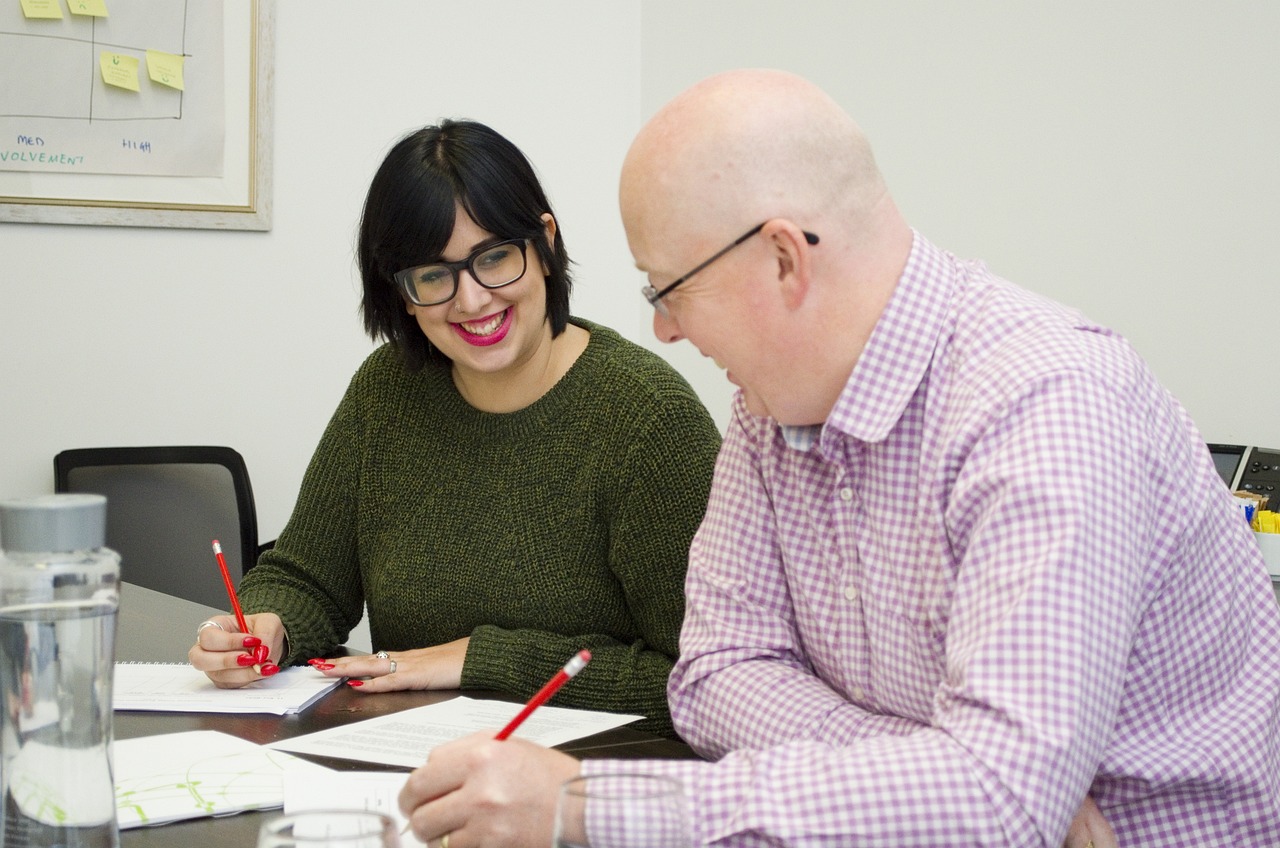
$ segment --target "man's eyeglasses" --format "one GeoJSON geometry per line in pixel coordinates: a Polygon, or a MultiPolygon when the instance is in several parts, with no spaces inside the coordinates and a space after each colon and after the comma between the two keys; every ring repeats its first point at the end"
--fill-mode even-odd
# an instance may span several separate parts
{"type": "MultiPolygon", "coordinates": [[[[669,314],[663,299],[676,288],[737,246],[761,231],[767,221],[756,225],[687,273],[659,290],[650,285],[643,286],[641,291],[650,304],[661,314],[665,316],[669,314]]],[[[807,231],[802,231],[809,245],[818,245],[819,237],[815,234],[807,231]]]]}
{"type": "Polygon", "coordinates": [[[503,241],[479,248],[464,259],[454,262],[443,261],[401,270],[392,275],[405,296],[416,306],[430,306],[445,303],[455,296],[459,283],[459,273],[465,269],[477,283],[488,289],[495,289],[514,283],[524,275],[527,266],[526,251],[526,239],[518,238],[503,241]]]}

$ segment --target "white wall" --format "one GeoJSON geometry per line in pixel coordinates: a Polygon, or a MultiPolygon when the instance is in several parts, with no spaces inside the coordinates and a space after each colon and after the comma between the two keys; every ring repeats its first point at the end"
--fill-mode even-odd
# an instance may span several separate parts
{"type": "MultiPolygon", "coordinates": [[[[639,122],[679,89],[710,72],[745,65],[784,67],[813,78],[846,105],[871,136],[894,192],[912,222],[942,247],[986,259],[999,274],[1076,306],[1128,335],[1214,440],[1280,446],[1280,393],[1267,385],[1263,366],[1274,346],[1275,264],[1268,261],[1280,227],[1280,67],[1280,5],[1269,0],[1211,4],[914,0],[699,0],[569,0],[539,5],[513,0],[339,2],[335,0],[282,0],[276,18],[274,229],[267,233],[0,224],[0,496],[50,491],[52,454],[69,446],[164,443],[228,443],[244,453],[252,471],[264,538],[275,536],[288,517],[306,461],[355,367],[372,347],[359,328],[352,246],[363,190],[386,149],[404,131],[448,115],[487,121],[519,144],[540,169],[579,267],[574,310],[655,348],[615,208],[616,171],[639,122]]],[[[730,387],[688,344],[661,348],[688,375],[722,424],[730,387]]]]}
{"type": "Polygon", "coordinates": [[[1271,376],[1278,340],[1280,277],[1275,258],[1280,218],[1280,2],[1256,0],[1203,4],[1140,0],[1055,3],[1026,0],[865,0],[783,3],[761,0],[646,0],[642,4],[642,110],[645,117],[681,89],[712,72],[742,66],[782,67],[813,79],[846,107],[871,138],[890,187],[912,224],[940,246],[966,257],[983,258],[1001,276],[1074,306],[1125,334],[1194,416],[1207,440],[1280,447],[1280,395],[1271,376]]]}

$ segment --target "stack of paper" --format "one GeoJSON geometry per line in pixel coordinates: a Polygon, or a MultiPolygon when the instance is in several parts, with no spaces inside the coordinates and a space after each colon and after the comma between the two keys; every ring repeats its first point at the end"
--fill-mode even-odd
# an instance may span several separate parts
{"type": "MultiPolygon", "coordinates": [[[[372,809],[390,814],[402,828],[406,822],[394,805],[406,773],[335,772],[276,749],[407,767],[422,765],[433,747],[481,729],[490,732],[504,725],[521,707],[518,703],[473,700],[464,696],[261,746],[224,733],[203,730],[114,741],[116,803],[120,828],[284,806],[288,813],[307,809],[372,809]]],[[[241,703],[234,696],[255,690],[212,690],[188,681],[189,690],[180,684],[190,666],[117,664],[117,710],[133,698],[148,698],[146,709],[286,712],[260,698],[241,703]],[[157,676],[133,675],[150,668],[157,676]]],[[[638,716],[543,706],[520,727],[519,735],[550,746],[611,729],[641,718],[638,716]]],[[[306,691],[315,688],[315,673],[297,676],[300,682],[283,688],[260,690],[299,710],[320,694],[306,691]]],[[[340,681],[323,678],[323,692],[340,681]]],[[[406,833],[405,846],[419,844],[406,833]]]]}
{"type": "Polygon", "coordinates": [[[121,662],[114,665],[113,708],[117,710],[138,710],[192,712],[293,714],[302,711],[342,682],[342,678],[328,678],[308,667],[292,667],[238,689],[219,689],[200,671],[185,663],[147,663],[121,662]]]}

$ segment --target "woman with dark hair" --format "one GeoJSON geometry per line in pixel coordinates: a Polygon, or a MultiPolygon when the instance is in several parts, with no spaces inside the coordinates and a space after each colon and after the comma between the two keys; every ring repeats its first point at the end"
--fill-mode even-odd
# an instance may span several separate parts
{"type": "Polygon", "coordinates": [[[411,133],[392,148],[371,183],[358,233],[364,326],[373,338],[387,340],[358,370],[311,460],[292,516],[272,549],[244,576],[239,593],[253,636],[237,632],[234,617],[216,616],[201,630],[189,659],[221,687],[243,686],[278,664],[307,663],[366,692],[463,687],[530,696],[581,648],[591,649],[592,662],[554,701],[569,706],[637,713],[647,718],[636,727],[672,734],[665,693],[683,614],[683,581],[689,544],[703,514],[720,436],[690,386],[664,361],[605,327],[569,315],[570,264],[557,220],[529,162],[510,141],[478,122],[447,121],[411,133]],[[366,608],[376,656],[323,659],[346,639],[366,608]]]}

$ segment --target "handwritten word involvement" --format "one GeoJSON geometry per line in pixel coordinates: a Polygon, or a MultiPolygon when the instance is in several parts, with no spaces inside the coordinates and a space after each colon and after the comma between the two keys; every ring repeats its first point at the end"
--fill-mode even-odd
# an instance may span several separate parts
{"type": "Polygon", "coordinates": [[[65,165],[74,166],[82,164],[85,159],[84,155],[73,155],[41,152],[36,153],[21,151],[6,151],[0,150],[0,163],[30,163],[34,165],[65,165]]]}

